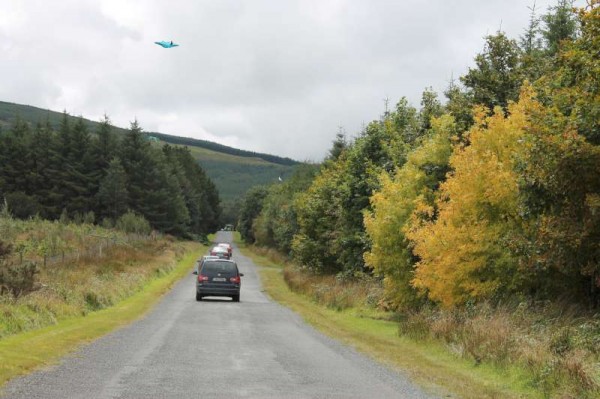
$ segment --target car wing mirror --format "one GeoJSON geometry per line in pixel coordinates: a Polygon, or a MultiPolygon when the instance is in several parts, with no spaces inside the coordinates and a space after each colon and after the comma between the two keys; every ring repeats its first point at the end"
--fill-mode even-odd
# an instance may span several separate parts
{"type": "Polygon", "coordinates": [[[239,276],[242,277],[245,275],[243,273],[239,273],[239,276]]]}
{"type": "Polygon", "coordinates": [[[193,275],[197,275],[198,273],[197,269],[196,271],[195,269],[192,273],[193,275]]]}

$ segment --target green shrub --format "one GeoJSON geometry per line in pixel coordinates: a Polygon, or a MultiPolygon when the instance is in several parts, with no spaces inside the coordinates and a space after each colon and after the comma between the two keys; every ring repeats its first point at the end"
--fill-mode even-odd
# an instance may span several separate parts
{"type": "Polygon", "coordinates": [[[103,218],[101,224],[100,224],[103,228],[108,229],[112,229],[114,226],[114,221],[110,218],[103,218]]]}
{"type": "Polygon", "coordinates": [[[93,211],[89,211],[83,215],[83,223],[88,224],[93,224],[95,221],[95,214],[93,211]]]}
{"type": "Polygon", "coordinates": [[[131,233],[144,235],[148,235],[152,231],[151,227],[149,223],[143,216],[135,214],[133,211],[129,211],[118,219],[115,225],[116,229],[120,230],[127,233],[131,233]]]}
{"type": "Polygon", "coordinates": [[[40,211],[40,207],[34,196],[31,196],[19,191],[6,194],[5,199],[10,209],[11,214],[17,218],[23,219],[34,216],[40,211]]]}
{"type": "Polygon", "coordinates": [[[0,260],[4,259],[11,253],[12,253],[13,248],[11,244],[9,243],[5,243],[4,241],[0,241],[0,260]]]}
{"type": "Polygon", "coordinates": [[[0,295],[11,294],[16,298],[36,290],[36,281],[35,277],[38,272],[37,264],[35,262],[27,261],[21,264],[13,264],[4,260],[0,262],[0,295]]]}

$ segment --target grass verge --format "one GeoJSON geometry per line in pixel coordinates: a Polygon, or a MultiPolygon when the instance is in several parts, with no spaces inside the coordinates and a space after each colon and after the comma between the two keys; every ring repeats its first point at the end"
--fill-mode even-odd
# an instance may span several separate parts
{"type": "Polygon", "coordinates": [[[251,258],[261,267],[260,272],[264,290],[275,300],[298,313],[309,323],[325,334],[347,344],[409,377],[427,390],[440,396],[452,393],[451,397],[474,398],[541,398],[545,396],[530,386],[530,379],[526,371],[518,367],[502,367],[486,364],[476,365],[472,362],[455,356],[441,343],[431,342],[418,342],[398,335],[398,322],[376,319],[364,309],[333,310],[317,304],[306,296],[293,292],[284,282],[282,265],[256,253],[238,241],[238,245],[243,253],[251,258]]]}
{"type": "Polygon", "coordinates": [[[164,275],[153,280],[140,291],[128,298],[109,308],[91,313],[84,317],[76,317],[64,320],[55,325],[11,336],[0,341],[0,388],[10,379],[28,373],[35,369],[53,364],[63,356],[84,344],[98,338],[139,318],[149,311],[174,284],[188,273],[199,253],[206,249],[198,243],[187,243],[185,254],[171,273],[164,275]]]}

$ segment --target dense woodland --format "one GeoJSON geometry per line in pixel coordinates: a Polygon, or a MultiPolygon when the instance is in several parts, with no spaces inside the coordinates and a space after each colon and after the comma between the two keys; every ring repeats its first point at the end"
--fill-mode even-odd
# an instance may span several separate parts
{"type": "Polygon", "coordinates": [[[340,132],[326,161],[316,170],[300,169],[297,175],[283,183],[250,191],[244,200],[238,227],[246,242],[273,247],[291,255],[303,267],[320,274],[333,274],[345,279],[373,275],[383,280],[387,304],[394,309],[415,309],[425,304],[453,308],[478,301],[499,302],[513,298],[552,299],[563,298],[591,306],[600,305],[600,56],[600,2],[593,0],[583,9],[573,9],[570,1],[562,0],[540,17],[533,8],[529,25],[517,40],[500,31],[485,38],[484,48],[466,74],[446,88],[444,104],[431,88],[424,91],[419,109],[403,98],[366,127],[355,140],[349,140],[340,132]]]}
{"type": "Polygon", "coordinates": [[[10,127],[0,131],[0,193],[12,215],[19,218],[38,216],[42,218],[92,222],[110,226],[130,210],[145,218],[155,230],[179,236],[201,237],[217,229],[220,210],[218,193],[214,185],[186,148],[150,143],[136,121],[125,134],[115,134],[108,118],[99,124],[97,130],[92,132],[81,117],[74,124],[65,112],[58,129],[54,129],[48,119],[33,126],[18,117],[10,127]]]}

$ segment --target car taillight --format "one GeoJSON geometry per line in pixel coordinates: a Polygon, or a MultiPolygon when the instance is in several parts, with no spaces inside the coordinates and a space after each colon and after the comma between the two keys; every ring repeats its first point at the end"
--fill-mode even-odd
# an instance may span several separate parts
{"type": "Polygon", "coordinates": [[[209,280],[208,276],[205,276],[200,274],[199,276],[198,274],[198,282],[208,281],[209,280]]]}
{"type": "Polygon", "coordinates": [[[230,277],[230,282],[237,284],[240,284],[241,281],[240,276],[230,277]]]}

